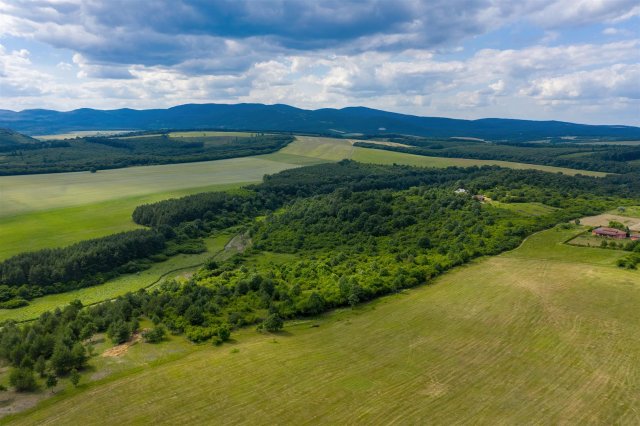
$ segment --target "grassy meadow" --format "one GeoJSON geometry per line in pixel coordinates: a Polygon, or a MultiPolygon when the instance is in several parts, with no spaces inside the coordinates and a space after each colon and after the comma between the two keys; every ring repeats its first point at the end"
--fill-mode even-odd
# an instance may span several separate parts
{"type": "Polygon", "coordinates": [[[137,344],[118,359],[95,358],[95,382],[62,391],[31,411],[3,420],[8,424],[93,424],[105,422],[131,424],[243,423],[254,424],[425,424],[539,424],[560,423],[635,424],[640,422],[640,400],[637,393],[640,385],[640,341],[636,338],[640,320],[636,312],[640,299],[640,272],[618,269],[614,261],[623,254],[615,251],[568,246],[564,242],[583,229],[562,230],[555,228],[531,236],[515,251],[476,261],[445,274],[429,286],[423,286],[350,309],[341,309],[320,317],[289,322],[282,333],[264,336],[248,328],[234,335],[234,341],[221,347],[188,345],[176,338],[156,346],[137,344]]]}

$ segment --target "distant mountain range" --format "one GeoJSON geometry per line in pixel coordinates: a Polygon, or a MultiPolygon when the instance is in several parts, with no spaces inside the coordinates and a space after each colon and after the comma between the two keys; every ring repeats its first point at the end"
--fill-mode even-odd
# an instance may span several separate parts
{"type": "Polygon", "coordinates": [[[351,107],[340,109],[305,110],[286,105],[242,104],[188,104],[165,109],[136,110],[130,109],[105,110],[79,109],[67,112],[39,109],[20,111],[0,110],[0,126],[30,135],[49,134],[75,131],[96,130],[213,129],[300,132],[331,134],[361,133],[366,134],[405,134],[436,137],[471,137],[492,140],[530,140],[542,138],[556,138],[566,136],[640,139],[640,128],[631,126],[587,125],[556,121],[539,121],[489,118],[477,120],[466,120],[406,115],[362,107],[351,107]]]}

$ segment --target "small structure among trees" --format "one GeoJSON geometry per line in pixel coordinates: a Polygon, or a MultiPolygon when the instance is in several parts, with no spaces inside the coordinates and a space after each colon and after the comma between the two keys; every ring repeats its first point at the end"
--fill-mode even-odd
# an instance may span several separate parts
{"type": "Polygon", "coordinates": [[[611,238],[620,239],[626,239],[628,235],[627,236],[627,232],[615,228],[605,227],[600,227],[592,230],[592,235],[611,238]]]}

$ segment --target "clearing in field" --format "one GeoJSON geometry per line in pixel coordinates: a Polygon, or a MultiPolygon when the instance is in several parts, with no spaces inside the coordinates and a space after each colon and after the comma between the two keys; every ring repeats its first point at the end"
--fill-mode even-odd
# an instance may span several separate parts
{"type": "Polygon", "coordinates": [[[528,216],[542,216],[550,213],[557,209],[553,207],[540,203],[534,202],[512,203],[505,203],[492,200],[487,201],[493,206],[513,211],[528,216]]]}
{"type": "MultiPolygon", "coordinates": [[[[282,334],[261,335],[250,329],[235,334],[235,343],[219,347],[187,345],[177,339],[155,346],[138,344],[109,365],[120,372],[44,402],[39,408],[11,419],[10,424],[90,424],[103,422],[175,424],[204,423],[223,418],[226,423],[274,424],[299,423],[304,420],[318,424],[358,424],[423,423],[426,419],[435,424],[539,424],[560,423],[637,424],[640,420],[640,401],[636,392],[640,383],[640,341],[636,338],[640,322],[636,309],[640,301],[640,273],[615,267],[615,262],[623,252],[568,246],[562,243],[584,228],[565,230],[556,228],[531,236],[515,251],[475,262],[447,273],[434,283],[351,309],[339,310],[319,318],[289,322],[282,334]],[[147,368],[138,368],[143,359],[155,359],[147,368]]],[[[93,361],[106,366],[106,357],[93,361]]]]}

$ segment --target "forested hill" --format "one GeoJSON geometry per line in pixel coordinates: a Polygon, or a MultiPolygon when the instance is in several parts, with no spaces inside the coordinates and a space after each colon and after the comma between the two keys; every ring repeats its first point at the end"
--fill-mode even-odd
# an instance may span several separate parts
{"type": "Polygon", "coordinates": [[[627,126],[594,126],[555,121],[539,121],[500,119],[465,120],[407,115],[360,107],[337,109],[304,110],[286,105],[240,104],[188,104],[165,109],[136,110],[130,109],[106,110],[82,109],[65,112],[39,109],[17,112],[0,109],[0,126],[33,135],[85,130],[118,130],[188,129],[217,128],[221,129],[306,132],[338,135],[347,133],[381,134],[406,134],[435,137],[472,137],[493,140],[531,140],[567,136],[603,138],[640,138],[640,128],[627,126]]]}
{"type": "Polygon", "coordinates": [[[0,128],[0,150],[6,149],[4,150],[13,149],[19,146],[25,146],[21,144],[37,144],[40,142],[32,138],[16,132],[9,129],[0,128]]]}

